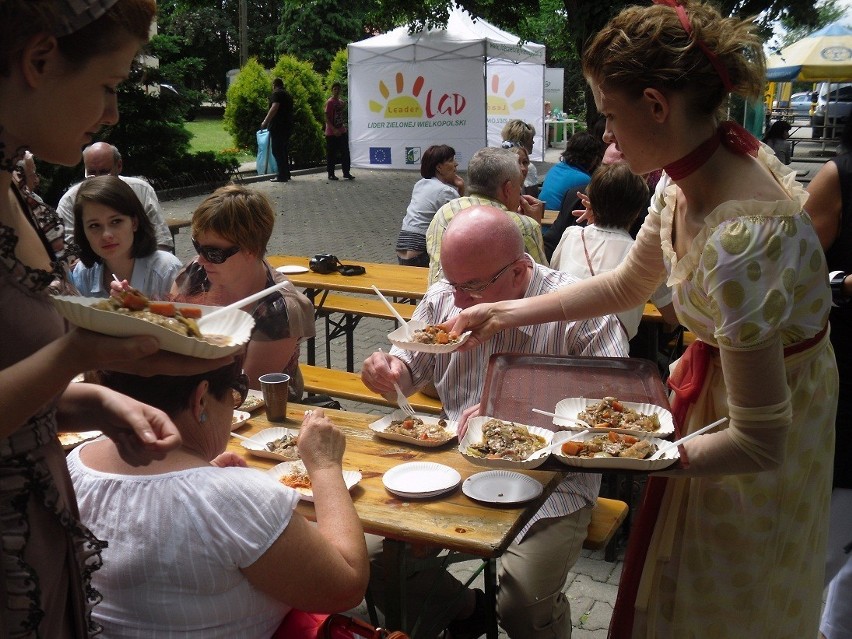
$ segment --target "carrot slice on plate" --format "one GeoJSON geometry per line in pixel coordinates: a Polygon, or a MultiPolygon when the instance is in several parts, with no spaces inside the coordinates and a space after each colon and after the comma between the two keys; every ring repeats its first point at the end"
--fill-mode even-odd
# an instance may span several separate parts
{"type": "Polygon", "coordinates": [[[152,302],[149,303],[148,310],[153,313],[168,317],[175,317],[175,305],[169,302],[152,302]]]}
{"type": "Polygon", "coordinates": [[[189,319],[199,319],[202,315],[202,309],[195,307],[184,307],[180,309],[180,311],[182,316],[189,319]]]}

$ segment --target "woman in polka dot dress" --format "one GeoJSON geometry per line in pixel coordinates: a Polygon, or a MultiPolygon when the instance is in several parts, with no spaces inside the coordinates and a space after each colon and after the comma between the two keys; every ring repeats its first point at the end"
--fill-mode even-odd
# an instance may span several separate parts
{"type": "Polygon", "coordinates": [[[645,301],[664,279],[673,290],[673,302],[681,323],[699,338],[671,368],[672,407],[682,435],[725,415],[728,425],[685,444],[680,466],[651,480],[631,538],[609,637],[740,639],[744,637],[801,638],[817,635],[834,443],[833,425],[838,393],[837,369],[826,331],[831,300],[825,261],[811,221],[802,208],[807,197],[789,169],[740,126],[717,119],[731,92],[755,99],[761,94],[764,75],[762,45],[747,22],[722,18],[715,9],[699,3],[665,0],[666,4],[625,9],[586,47],[583,69],[607,124],[604,141],[615,142],[632,171],[640,175],[661,167],[665,170],[635,245],[620,268],[545,296],[473,307],[462,312],[452,329],[474,331],[464,348],[473,348],[502,328],[620,311],[645,301]]]}

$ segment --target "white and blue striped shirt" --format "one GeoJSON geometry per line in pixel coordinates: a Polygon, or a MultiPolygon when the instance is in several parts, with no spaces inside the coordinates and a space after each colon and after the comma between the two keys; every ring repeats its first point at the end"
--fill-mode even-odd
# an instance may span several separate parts
{"type": "MultiPolygon", "coordinates": [[[[515,353],[615,357],[627,357],[628,345],[623,331],[613,315],[607,316],[577,322],[561,321],[508,329],[495,335],[485,344],[466,352],[445,354],[419,353],[392,348],[390,353],[409,365],[415,387],[421,387],[430,382],[434,383],[448,418],[457,421],[464,410],[481,401],[489,358],[495,353],[515,353]]],[[[567,473],[558,487],[518,535],[516,541],[520,541],[533,523],[542,518],[565,516],[585,506],[594,506],[600,487],[600,475],[592,473],[567,473]]],[[[459,314],[461,310],[455,306],[452,287],[443,281],[431,285],[413,314],[413,319],[433,324],[439,324],[459,314]]],[[[533,269],[525,297],[545,294],[579,281],[576,277],[537,264],[527,255],[533,269]]]]}

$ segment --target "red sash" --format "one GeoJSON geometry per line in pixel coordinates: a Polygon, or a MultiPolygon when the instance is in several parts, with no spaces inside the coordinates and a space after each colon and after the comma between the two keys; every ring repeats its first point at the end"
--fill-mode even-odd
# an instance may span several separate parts
{"type": "MultiPolygon", "coordinates": [[[[644,569],[644,565],[666,487],[668,477],[649,477],[646,486],[643,501],[631,530],[619,588],[608,635],[608,639],[627,639],[631,637],[634,621],[636,596],[644,569]]],[[[697,340],[688,347],[679,361],[677,368],[667,381],[674,394],[671,404],[675,427],[675,438],[679,438],[690,406],[694,403],[703,388],[712,354],[716,348],[697,340]]],[[[785,358],[808,349],[822,340],[828,329],[827,324],[821,331],[811,338],[784,348],[785,358]]],[[[681,446],[681,468],[688,468],[688,460],[681,446]]]]}

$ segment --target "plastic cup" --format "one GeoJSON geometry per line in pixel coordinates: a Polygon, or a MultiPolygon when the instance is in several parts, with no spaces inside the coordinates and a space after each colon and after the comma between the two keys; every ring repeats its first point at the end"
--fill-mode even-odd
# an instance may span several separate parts
{"type": "Polygon", "coordinates": [[[269,373],[259,377],[263,397],[266,407],[267,418],[269,421],[280,422],[286,421],[286,414],[290,376],[282,373],[269,373]]]}

